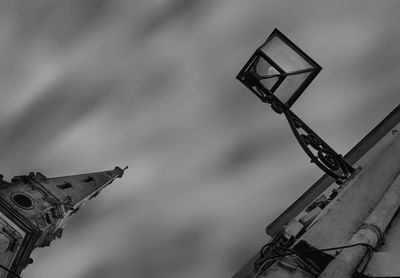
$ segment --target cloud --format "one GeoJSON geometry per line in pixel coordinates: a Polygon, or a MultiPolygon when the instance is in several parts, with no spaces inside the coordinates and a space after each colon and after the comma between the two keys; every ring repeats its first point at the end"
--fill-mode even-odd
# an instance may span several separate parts
{"type": "Polygon", "coordinates": [[[123,178],[117,180],[72,220],[63,237],[48,248],[34,251],[35,262],[22,273],[28,277],[183,277],[229,277],[268,240],[263,228],[322,174],[313,167],[294,139],[284,118],[274,113],[233,78],[246,60],[272,29],[278,26],[325,68],[293,109],[339,152],[344,152],[378,122],[377,117],[388,113],[398,100],[396,51],[399,47],[396,7],[397,3],[310,1],[297,2],[287,1],[152,1],[72,1],[60,4],[49,1],[26,5],[19,1],[15,4],[1,3],[5,14],[0,25],[0,85],[4,93],[0,95],[0,146],[2,171],[7,175],[39,170],[49,176],[63,175],[111,169],[117,164],[131,166],[123,178]]]}

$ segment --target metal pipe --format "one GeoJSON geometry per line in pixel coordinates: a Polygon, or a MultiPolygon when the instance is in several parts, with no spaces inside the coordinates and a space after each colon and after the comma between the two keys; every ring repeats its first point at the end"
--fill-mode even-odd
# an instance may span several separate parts
{"type": "MultiPolygon", "coordinates": [[[[374,175],[380,176],[380,182],[375,185],[380,186],[389,182],[393,183],[384,195],[371,213],[360,227],[356,233],[354,233],[348,242],[348,245],[359,244],[367,244],[375,248],[383,240],[384,232],[398,209],[400,205],[400,179],[396,179],[400,172],[400,137],[398,134],[392,143],[384,150],[379,158],[367,169],[371,173],[363,177],[374,175]],[[387,171],[389,167],[392,171],[387,171]]],[[[335,277],[350,278],[361,262],[366,253],[368,247],[359,245],[351,248],[343,249],[329,265],[325,269],[319,277],[322,278],[333,278],[335,277]]]]}

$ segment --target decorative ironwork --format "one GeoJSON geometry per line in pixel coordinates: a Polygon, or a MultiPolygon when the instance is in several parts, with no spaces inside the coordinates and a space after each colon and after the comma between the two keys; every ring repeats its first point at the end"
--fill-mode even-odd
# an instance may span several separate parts
{"type": "Polygon", "coordinates": [[[312,163],[314,163],[327,174],[334,178],[337,184],[342,184],[345,180],[349,178],[354,171],[354,168],[345,161],[342,155],[338,154],[324,141],[309,127],[285,104],[280,101],[277,97],[262,86],[258,86],[260,78],[251,69],[243,75],[239,75],[238,79],[259,98],[262,102],[270,104],[273,110],[278,113],[285,115],[294,134],[297,140],[303,149],[310,158],[312,163]]]}
{"type": "Polygon", "coordinates": [[[252,91],[265,103],[271,104],[272,109],[279,114],[283,113],[286,117],[293,132],[297,140],[303,149],[310,158],[312,163],[314,163],[327,174],[334,178],[337,184],[343,184],[344,181],[349,178],[354,171],[354,168],[345,161],[342,155],[338,154],[293,112],[275,96],[264,89],[257,86],[252,87],[247,87],[252,91]]]}
{"type": "Polygon", "coordinates": [[[337,184],[342,184],[345,180],[349,178],[354,171],[354,168],[348,164],[340,154],[338,154],[295,114],[289,109],[284,108],[283,111],[296,138],[303,149],[311,159],[311,162],[314,163],[326,173],[335,179],[337,184]]]}
{"type": "Polygon", "coordinates": [[[259,98],[262,102],[270,104],[273,110],[278,113],[285,115],[294,134],[303,149],[310,158],[312,163],[314,163],[326,173],[335,179],[337,184],[341,184],[351,176],[355,169],[345,161],[342,155],[338,154],[295,114],[290,109],[291,106],[320,71],[322,68],[313,60],[277,29],[275,29],[264,44],[254,53],[236,77],[241,82],[259,98]],[[295,76],[300,76],[300,80],[292,81],[288,80],[288,77],[295,76]],[[274,80],[266,84],[265,81],[273,79],[274,80]]]}

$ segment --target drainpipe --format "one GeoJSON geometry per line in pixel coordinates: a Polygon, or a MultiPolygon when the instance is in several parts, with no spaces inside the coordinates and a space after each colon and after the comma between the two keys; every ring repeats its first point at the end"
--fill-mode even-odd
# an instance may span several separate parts
{"type": "MultiPolygon", "coordinates": [[[[353,234],[347,244],[350,245],[362,243],[367,244],[375,248],[382,242],[385,230],[394,216],[400,205],[400,178],[395,179],[399,175],[400,169],[400,136],[397,135],[394,140],[383,152],[378,160],[368,170],[381,177],[381,181],[375,185],[380,187],[380,183],[386,183],[391,180],[392,185],[386,192],[372,212],[360,227],[357,232],[353,234]],[[387,172],[388,168],[394,167],[390,174],[382,175],[387,172]]],[[[318,277],[323,278],[334,278],[338,277],[345,278],[350,278],[361,262],[367,251],[368,247],[360,245],[351,248],[343,249],[318,277]]]]}

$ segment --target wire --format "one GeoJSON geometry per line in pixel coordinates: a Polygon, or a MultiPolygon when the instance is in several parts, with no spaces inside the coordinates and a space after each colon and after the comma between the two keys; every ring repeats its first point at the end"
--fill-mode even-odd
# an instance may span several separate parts
{"type": "MultiPolygon", "coordinates": [[[[264,266],[269,262],[275,259],[269,259],[267,258],[258,268],[256,272],[251,278],[258,278],[258,277],[263,271],[264,266]]],[[[302,269],[305,272],[311,274],[315,277],[319,276],[307,265],[305,266],[307,267],[301,266],[303,265],[298,265],[298,268],[302,269]]]]}
{"type": "Polygon", "coordinates": [[[319,272],[316,270],[301,258],[300,256],[296,255],[289,255],[291,260],[293,260],[296,264],[297,262],[297,267],[301,269],[307,273],[308,273],[316,277],[319,275],[319,272]]]}
{"type": "Polygon", "coordinates": [[[281,246],[278,247],[280,248],[290,252],[296,252],[296,253],[287,256],[291,256],[295,255],[297,257],[293,257],[292,260],[296,262],[294,263],[297,263],[298,267],[302,269],[304,271],[308,273],[313,275],[313,276],[317,277],[319,273],[314,267],[309,265],[302,257],[300,253],[301,251],[300,252],[292,250],[288,248],[281,246]],[[293,259],[293,258],[297,258],[298,259],[293,259]]]}
{"type": "Polygon", "coordinates": [[[258,268],[256,272],[252,277],[253,278],[257,278],[259,274],[261,274],[262,271],[264,266],[270,261],[273,259],[266,259],[258,268]]]}
{"type": "MultiPolygon", "coordinates": [[[[311,249],[299,250],[295,251],[284,247],[278,246],[283,249],[288,250],[288,252],[270,257],[265,259],[262,263],[257,269],[256,273],[253,276],[253,278],[257,278],[257,277],[262,271],[267,262],[273,260],[291,255],[295,255],[298,256],[303,262],[302,255],[305,253],[312,253],[318,251],[328,251],[351,248],[358,246],[365,246],[371,251],[377,252],[377,250],[372,246],[368,244],[364,243],[358,243],[356,244],[329,248],[310,250],[311,249]]],[[[260,254],[263,258],[264,254],[264,252],[266,248],[272,245],[273,244],[269,243],[265,245],[264,245],[260,251],[260,254]]],[[[309,265],[306,264],[307,268],[311,268],[312,269],[309,265]]],[[[309,273],[314,275],[313,271],[309,273]]],[[[301,269],[305,270],[302,266],[301,269]]]]}
{"type": "Polygon", "coordinates": [[[260,252],[260,256],[263,257],[264,257],[264,252],[266,248],[270,246],[274,246],[276,244],[274,243],[268,243],[266,244],[261,248],[260,252]]]}
{"type": "MultiPolygon", "coordinates": [[[[278,247],[286,250],[290,250],[288,253],[280,254],[266,259],[273,259],[283,257],[294,254],[299,255],[301,255],[301,253],[312,253],[318,251],[330,251],[334,250],[345,249],[354,247],[359,246],[364,246],[371,250],[375,252],[377,252],[377,250],[372,246],[368,244],[364,243],[359,243],[355,244],[343,246],[329,248],[310,250],[309,249],[299,250],[295,251],[284,247],[278,247]]],[[[262,251],[264,249],[263,247],[262,251]]]]}
{"type": "MultiPolygon", "coordinates": [[[[344,246],[330,248],[320,249],[315,249],[318,251],[328,251],[341,249],[345,249],[357,246],[364,246],[371,250],[375,252],[379,252],[378,251],[376,248],[369,244],[365,243],[358,243],[356,244],[355,244],[344,246]]],[[[306,250],[300,250],[297,252],[306,252],[308,251],[306,250]]],[[[313,252],[312,250],[311,250],[307,252],[313,252]]]]}

